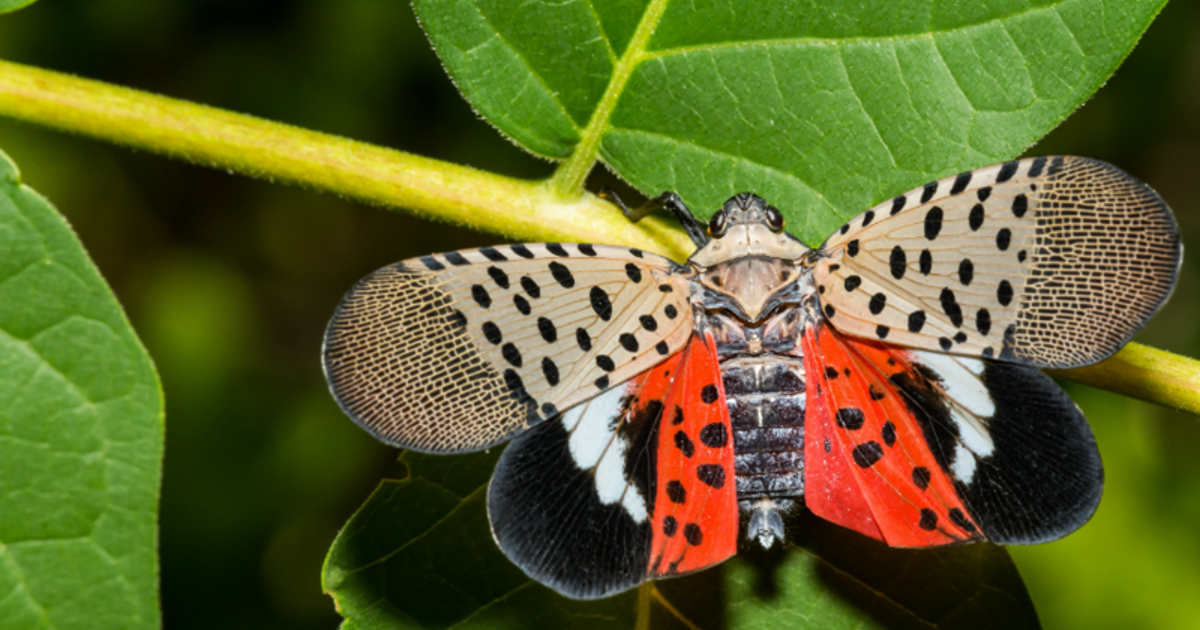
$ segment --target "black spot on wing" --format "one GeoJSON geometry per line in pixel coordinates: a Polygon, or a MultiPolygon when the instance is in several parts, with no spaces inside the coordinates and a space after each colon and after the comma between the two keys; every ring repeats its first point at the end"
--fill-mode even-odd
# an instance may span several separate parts
{"type": "Polygon", "coordinates": [[[1011,161],[1003,164],[997,176],[996,181],[998,183],[1008,182],[1017,172],[1019,163],[1016,161],[1011,161]]]}
{"type": "Polygon", "coordinates": [[[951,189],[950,194],[954,195],[965,191],[967,187],[970,183],[972,178],[972,172],[968,171],[959,174],[956,178],[951,189]]]}
{"type": "Polygon", "coordinates": [[[907,269],[907,258],[906,253],[900,245],[895,245],[891,251],[889,259],[889,269],[892,276],[898,280],[903,278],[907,269]]]}
{"type": "Polygon", "coordinates": [[[483,247],[478,250],[480,254],[489,260],[495,262],[501,262],[509,259],[493,247],[483,247]]]}

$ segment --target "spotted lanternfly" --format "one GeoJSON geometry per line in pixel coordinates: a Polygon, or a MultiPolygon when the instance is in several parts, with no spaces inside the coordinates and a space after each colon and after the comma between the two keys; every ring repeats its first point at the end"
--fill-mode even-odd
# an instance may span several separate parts
{"type": "Polygon", "coordinates": [[[677,216],[698,248],[685,265],[626,247],[552,243],[500,246],[425,256],[380,269],[352,288],[334,315],[325,340],[324,365],[333,394],[351,419],[388,444],[429,453],[480,451],[513,438],[499,461],[487,494],[493,534],[504,553],[531,577],[572,598],[602,598],[651,579],[697,571],[734,555],[739,535],[767,548],[785,536],[782,514],[804,507],[821,517],[898,547],[935,546],[982,540],[1021,545],[1058,539],[1088,521],[1102,495],[1103,471],[1093,435],[1078,407],[1038,368],[1069,368],[1103,360],[1123,345],[1167,299],[1183,253],[1171,212],[1151,189],[1108,164],[1073,156],[1011,161],[933,182],[876,206],[845,224],[814,250],[785,232],[780,212],[752,193],[733,196],[704,229],[673,194],[658,200],[677,216]]]}

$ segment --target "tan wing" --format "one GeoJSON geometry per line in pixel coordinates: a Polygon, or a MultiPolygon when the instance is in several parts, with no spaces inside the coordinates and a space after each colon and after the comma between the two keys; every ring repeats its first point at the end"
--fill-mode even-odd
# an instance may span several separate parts
{"type": "Polygon", "coordinates": [[[328,327],[323,355],[325,372],[333,394],[350,417],[379,438],[394,445],[429,452],[459,452],[483,449],[651,368],[684,346],[694,325],[686,280],[672,272],[676,265],[664,258],[621,247],[562,244],[532,244],[492,247],[421,257],[386,267],[365,278],[347,294],[328,327]]]}
{"type": "Polygon", "coordinates": [[[1172,291],[1183,252],[1173,216],[1167,206],[1150,188],[1109,164],[1085,158],[1056,156],[1025,159],[987,167],[934,182],[888,201],[853,219],[827,240],[814,273],[823,308],[831,323],[844,332],[906,346],[1013,361],[1042,367],[1065,368],[1093,363],[1111,355],[1145,324],[1172,291]]]}

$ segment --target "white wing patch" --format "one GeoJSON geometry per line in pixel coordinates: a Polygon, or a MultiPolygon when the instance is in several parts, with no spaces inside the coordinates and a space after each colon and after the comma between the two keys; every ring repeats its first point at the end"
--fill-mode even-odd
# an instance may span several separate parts
{"type": "Polygon", "coordinates": [[[1059,156],[1012,161],[933,182],[881,204],[847,223],[822,246],[814,273],[824,314],[842,332],[904,346],[1059,368],[1089,364],[1110,356],[1137,331],[1165,300],[1173,286],[1182,252],[1174,218],[1155,192],[1111,165],[1084,158],[1059,156]]]}
{"type": "Polygon", "coordinates": [[[957,438],[950,469],[957,480],[969,485],[974,479],[978,460],[987,458],[995,453],[995,445],[987,425],[996,412],[996,406],[987,387],[982,380],[984,366],[980,360],[964,357],[957,357],[939,353],[915,350],[910,352],[912,360],[928,369],[936,376],[931,382],[944,396],[957,438]]]}
{"type": "Polygon", "coordinates": [[[623,402],[628,395],[624,387],[613,388],[591,400],[571,408],[562,417],[562,423],[570,435],[568,443],[572,459],[581,470],[593,471],[599,500],[606,505],[620,503],[633,520],[639,523],[645,522],[648,516],[646,501],[637,488],[626,479],[624,467],[629,444],[616,433],[626,411],[623,402]]]}
{"type": "Polygon", "coordinates": [[[420,257],[379,270],[351,289],[331,321],[324,350],[325,368],[333,393],[348,415],[379,438],[394,445],[429,452],[459,452],[482,449],[509,438],[528,427],[606,391],[668,358],[687,343],[693,324],[688,285],[668,259],[621,247],[550,243],[492,247],[420,257]]]}

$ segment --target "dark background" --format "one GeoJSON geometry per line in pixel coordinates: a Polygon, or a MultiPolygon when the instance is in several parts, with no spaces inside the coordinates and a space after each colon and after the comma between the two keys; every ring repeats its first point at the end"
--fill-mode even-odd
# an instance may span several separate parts
{"type": "MultiPolygon", "coordinates": [[[[359,277],[384,264],[425,253],[485,244],[497,238],[301,190],[260,182],[0,119],[0,147],[18,163],[26,182],[50,198],[70,220],[121,300],[161,371],[167,403],[167,444],[161,520],[163,614],[168,628],[333,628],[340,621],[318,581],[323,556],[338,529],[384,475],[396,474],[395,452],[374,442],[342,416],[327,394],[317,358],[324,325],[341,296],[359,277]]],[[[445,76],[406,4],[392,0],[44,0],[0,20],[0,58],[129,86],[519,177],[546,177],[553,165],[525,154],[476,117],[445,76]]],[[[1097,516],[1083,530],[1057,543],[1012,550],[1047,628],[1200,628],[1200,425],[1194,417],[1079,386],[1068,388],[1092,421],[1106,462],[1108,487],[1097,516]]],[[[1155,187],[1175,210],[1187,244],[1200,244],[1200,13],[1194,1],[1177,0],[1167,7],[1109,85],[1030,153],[1072,152],[1111,161],[1155,187]]],[[[1191,256],[1172,300],[1139,340],[1190,356],[1200,356],[1198,261],[1191,256]]]]}

